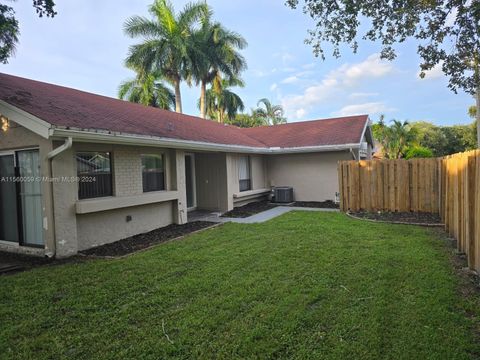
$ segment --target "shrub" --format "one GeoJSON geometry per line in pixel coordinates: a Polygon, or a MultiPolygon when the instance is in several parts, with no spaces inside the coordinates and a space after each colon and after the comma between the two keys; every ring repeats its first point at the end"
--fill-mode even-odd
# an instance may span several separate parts
{"type": "Polygon", "coordinates": [[[433,153],[430,149],[420,146],[415,146],[410,148],[407,152],[405,157],[406,159],[417,158],[429,158],[433,157],[433,153]]]}

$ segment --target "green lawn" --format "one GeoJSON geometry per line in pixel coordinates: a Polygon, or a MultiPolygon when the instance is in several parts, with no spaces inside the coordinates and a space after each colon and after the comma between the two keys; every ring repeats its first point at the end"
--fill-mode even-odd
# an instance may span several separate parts
{"type": "Polygon", "coordinates": [[[411,226],[380,224],[349,219],[345,215],[336,213],[294,212],[263,224],[252,225],[228,224],[118,260],[93,260],[80,263],[41,268],[11,276],[0,277],[0,358],[48,359],[69,358],[93,359],[160,358],[207,359],[213,358],[380,359],[463,359],[479,357],[480,349],[478,338],[480,303],[478,294],[462,295],[460,289],[469,279],[457,276],[450,259],[452,251],[437,230],[411,226]]]}

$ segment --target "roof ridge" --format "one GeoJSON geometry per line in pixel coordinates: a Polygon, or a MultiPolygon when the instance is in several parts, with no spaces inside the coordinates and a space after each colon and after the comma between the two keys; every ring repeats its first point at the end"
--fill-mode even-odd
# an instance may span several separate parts
{"type": "Polygon", "coordinates": [[[361,118],[365,117],[368,119],[369,115],[367,114],[360,114],[358,115],[353,115],[330,118],[329,118],[314,119],[297,121],[273,125],[261,125],[259,126],[246,128],[238,127],[242,130],[261,129],[275,127],[280,127],[284,126],[301,124],[305,124],[324,121],[336,121],[350,119],[356,119],[360,120],[361,118]]]}

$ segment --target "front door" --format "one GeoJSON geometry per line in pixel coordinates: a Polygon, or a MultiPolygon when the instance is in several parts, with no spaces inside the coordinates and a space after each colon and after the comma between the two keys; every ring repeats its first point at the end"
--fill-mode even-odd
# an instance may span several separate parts
{"type": "Polygon", "coordinates": [[[39,154],[38,150],[23,150],[12,153],[0,155],[0,240],[19,243],[23,245],[36,246],[43,246],[42,205],[39,154]]]}
{"type": "Polygon", "coordinates": [[[185,169],[186,185],[187,205],[187,209],[194,209],[196,206],[195,172],[194,163],[194,154],[187,154],[185,157],[185,169]]]}

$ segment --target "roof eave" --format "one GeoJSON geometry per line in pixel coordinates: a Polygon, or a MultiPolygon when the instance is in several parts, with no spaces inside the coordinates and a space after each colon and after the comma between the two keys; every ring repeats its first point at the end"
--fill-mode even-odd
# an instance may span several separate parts
{"type": "Polygon", "coordinates": [[[278,147],[259,147],[228,144],[223,144],[157,137],[130,134],[69,129],[53,128],[52,135],[53,138],[59,138],[72,137],[75,142],[87,142],[110,143],[130,145],[136,145],[173,148],[202,151],[214,151],[242,153],[270,154],[307,153],[312,152],[325,152],[340,151],[359,148],[360,144],[356,143],[348,144],[295,147],[288,147],[284,148],[278,147]]]}
{"type": "Polygon", "coordinates": [[[367,141],[369,141],[373,148],[374,142],[373,134],[372,132],[371,125],[371,121],[369,117],[367,116],[363,130],[361,134],[360,141],[360,143],[362,143],[365,136],[367,137],[367,141]]]}
{"type": "Polygon", "coordinates": [[[0,113],[5,116],[12,121],[29,130],[46,139],[48,139],[50,135],[51,124],[21,109],[4,101],[5,100],[0,100],[0,113]]]}

